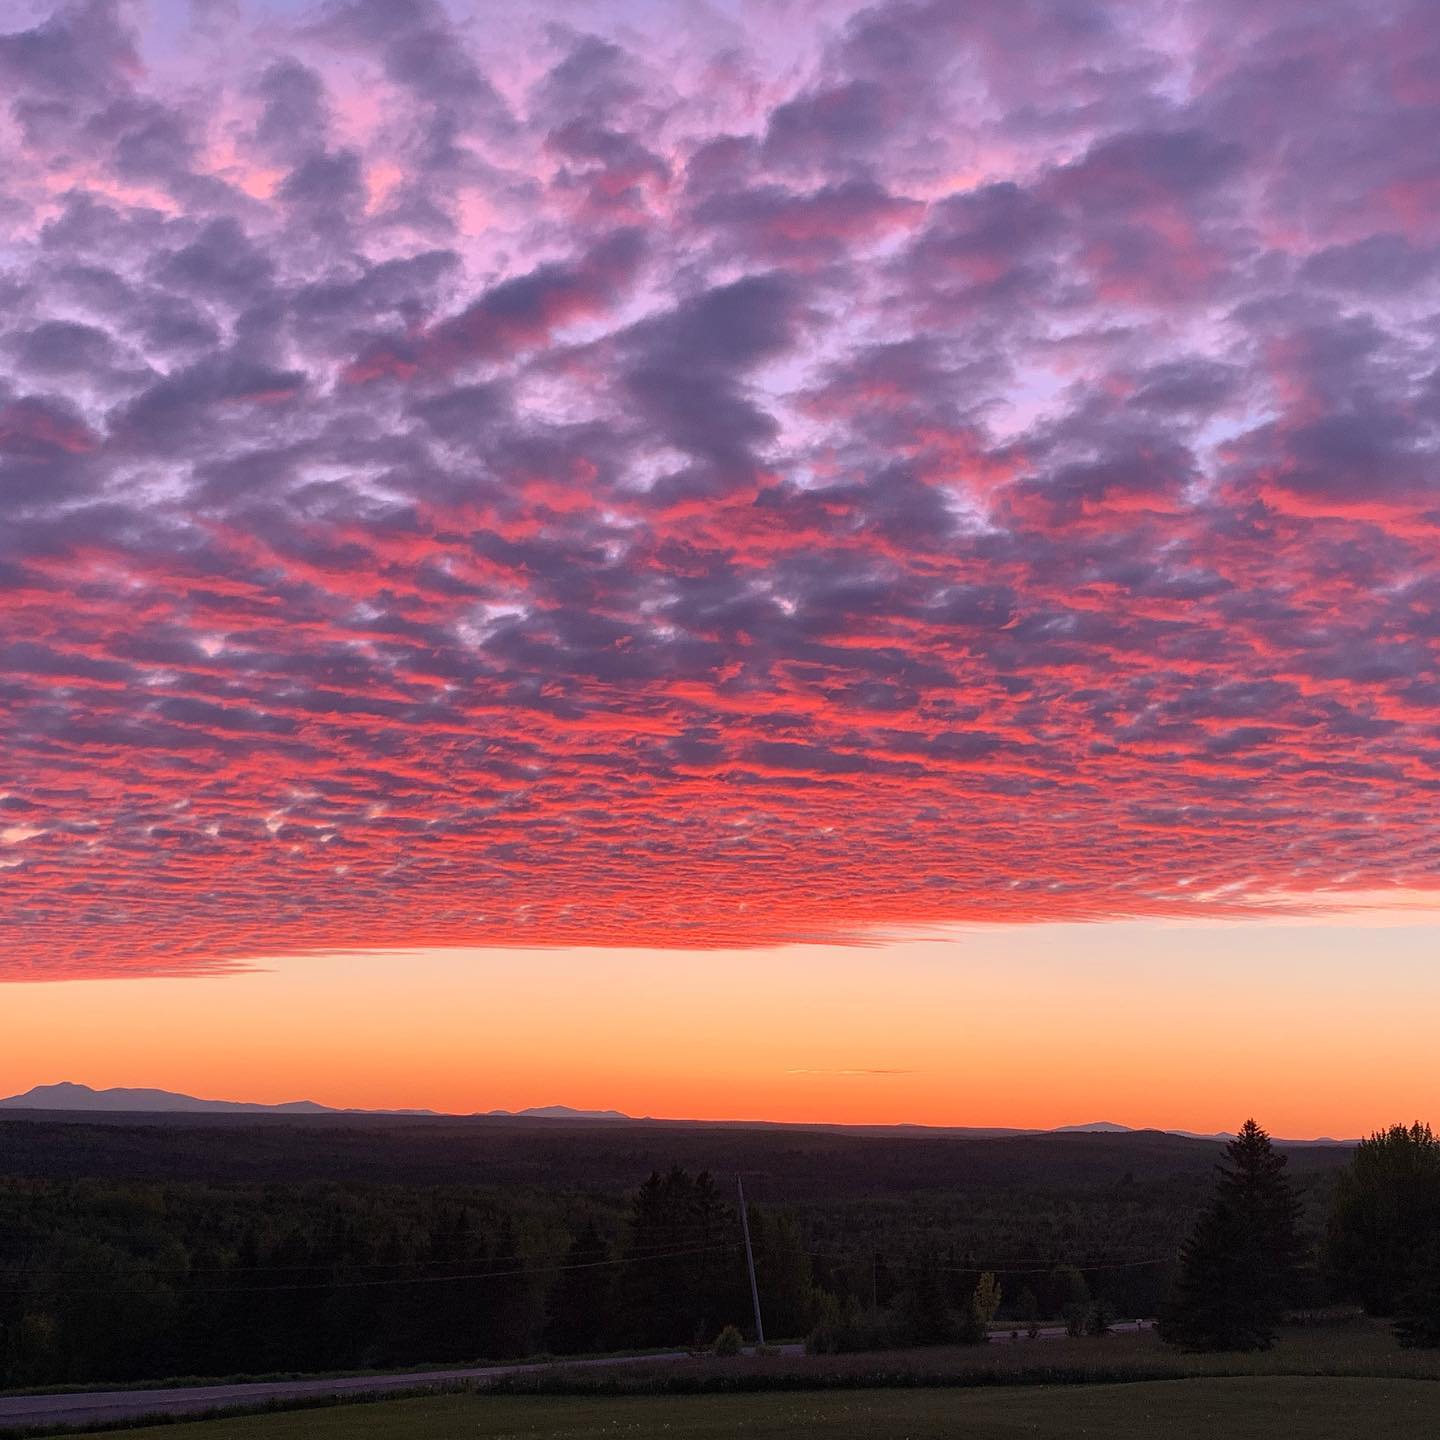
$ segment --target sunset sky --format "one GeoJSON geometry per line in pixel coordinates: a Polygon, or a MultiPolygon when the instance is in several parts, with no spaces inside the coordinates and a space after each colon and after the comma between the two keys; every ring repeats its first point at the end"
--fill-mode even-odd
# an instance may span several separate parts
{"type": "Polygon", "coordinates": [[[560,1102],[665,1115],[1031,1125],[1096,1119],[1228,1130],[1252,1111],[1279,1133],[1353,1133],[1435,1110],[1440,1081],[1416,1059],[1440,1016],[1440,23],[1434,0],[722,0],[680,5],[653,0],[6,0],[0,26],[0,977],[0,1033],[0,1094],[63,1078],[258,1099],[470,1109],[560,1102]]]}

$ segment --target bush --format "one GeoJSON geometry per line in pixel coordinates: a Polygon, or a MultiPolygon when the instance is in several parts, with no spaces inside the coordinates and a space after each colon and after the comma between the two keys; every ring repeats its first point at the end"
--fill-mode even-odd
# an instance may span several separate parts
{"type": "Polygon", "coordinates": [[[955,1343],[964,1344],[973,1344],[986,1343],[989,1335],[988,1323],[980,1307],[972,1299],[971,1303],[963,1307],[952,1328],[952,1338],[955,1343]]]}
{"type": "Polygon", "coordinates": [[[726,1325],[720,1332],[713,1345],[714,1356],[725,1358],[737,1356],[742,1353],[744,1342],[741,1332],[733,1325],[726,1325]]]}
{"type": "Polygon", "coordinates": [[[811,1354],[836,1354],[842,1349],[841,1338],[847,1328],[854,1325],[859,1316],[859,1306],[852,1295],[843,1304],[838,1297],[828,1291],[818,1290],[815,1299],[815,1322],[806,1339],[806,1353],[811,1354]]]}
{"type": "Polygon", "coordinates": [[[1064,1288],[1066,1298],[1062,1311],[1068,1336],[1075,1337],[1085,1335],[1091,1307],[1089,1287],[1082,1273],[1074,1266],[1066,1265],[1057,1268],[1056,1277],[1064,1288]]]}
{"type": "Polygon", "coordinates": [[[826,1355],[839,1353],[838,1325],[822,1320],[817,1322],[807,1336],[805,1342],[805,1351],[807,1355],[826,1355]]]}
{"type": "Polygon", "coordinates": [[[843,1352],[902,1348],[914,1343],[913,1332],[904,1317],[891,1308],[869,1309],[858,1314],[853,1323],[844,1328],[839,1337],[839,1349],[843,1352]]]}
{"type": "Polygon", "coordinates": [[[1001,1288],[994,1273],[988,1271],[981,1274],[974,1293],[974,1304],[985,1326],[995,1319],[1002,1300],[1001,1288]]]}
{"type": "Polygon", "coordinates": [[[1023,1323],[1027,1336],[1032,1340],[1038,1338],[1041,1320],[1039,1303],[1034,1291],[1027,1287],[1020,1294],[1017,1309],[1017,1318],[1023,1323]]]}

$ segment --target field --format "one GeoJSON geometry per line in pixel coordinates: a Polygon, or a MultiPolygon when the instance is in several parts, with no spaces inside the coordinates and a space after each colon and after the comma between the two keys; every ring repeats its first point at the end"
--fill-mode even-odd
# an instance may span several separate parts
{"type": "Polygon", "coordinates": [[[564,1440],[587,1436],[667,1436],[674,1440],[728,1436],[867,1437],[1039,1437],[1237,1437],[1286,1435],[1308,1440],[1364,1434],[1372,1440],[1440,1434],[1440,1351],[1401,1351],[1381,1325],[1364,1323],[1289,1330],[1272,1351],[1250,1355],[1185,1355],[1169,1350],[1149,1334],[848,1356],[747,1358],[644,1365],[609,1372],[559,1368],[490,1390],[164,1425],[125,1432],[144,1440],[564,1440]]]}
{"type": "Polygon", "coordinates": [[[863,1390],[810,1393],[588,1398],[461,1395],[179,1425],[128,1433],[160,1440],[487,1440],[577,1440],[587,1436],[665,1436],[672,1440],[717,1440],[721,1437],[805,1437],[927,1440],[964,1435],[969,1440],[1059,1440],[1063,1437],[1104,1436],[1112,1440],[1214,1440],[1266,1440],[1281,1434],[1303,1440],[1347,1440],[1362,1433],[1372,1440],[1413,1440],[1440,1427],[1440,1387],[1428,1380],[1263,1376],[1086,1386],[1036,1386],[981,1389],[863,1390]]]}
{"type": "Polygon", "coordinates": [[[557,1367],[515,1376],[492,1388],[511,1394],[606,1398],[663,1393],[681,1395],[749,1390],[992,1387],[1260,1377],[1333,1378],[1417,1380],[1433,1383],[1440,1398],[1440,1350],[1401,1350],[1385,1323],[1363,1322],[1287,1329],[1272,1350],[1247,1354],[1187,1354],[1163,1345],[1153,1333],[1119,1333],[1103,1338],[1067,1339],[835,1355],[694,1360],[683,1363],[643,1362],[613,1369],[557,1367]]]}

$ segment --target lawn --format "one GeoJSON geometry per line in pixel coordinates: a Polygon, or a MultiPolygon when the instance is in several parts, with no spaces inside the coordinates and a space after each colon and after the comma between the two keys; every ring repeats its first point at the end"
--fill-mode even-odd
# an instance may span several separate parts
{"type": "Polygon", "coordinates": [[[1280,1435],[1297,1440],[1413,1440],[1440,1430],[1440,1386],[1433,1381],[1395,1378],[1241,1376],[1107,1385],[669,1396],[586,1397],[454,1395],[169,1426],[127,1433],[150,1440],[579,1440],[583,1437],[664,1437],[668,1440],[713,1440],[739,1436],[767,1440],[845,1440],[849,1438],[921,1440],[1068,1440],[1089,1435],[1114,1440],[1270,1440],[1280,1435]]]}
{"type": "Polygon", "coordinates": [[[1286,1329],[1272,1350],[1247,1354],[1186,1354],[1167,1347],[1152,1333],[1122,1333],[1103,1338],[1062,1339],[842,1355],[692,1360],[681,1364],[644,1362],[611,1369],[558,1367],[515,1377],[498,1388],[510,1392],[588,1395],[792,1388],[801,1389],[1035,1384],[1048,1382],[1097,1383],[1253,1375],[1288,1375],[1440,1380],[1440,1350],[1401,1350],[1385,1323],[1363,1321],[1350,1324],[1286,1329]]]}

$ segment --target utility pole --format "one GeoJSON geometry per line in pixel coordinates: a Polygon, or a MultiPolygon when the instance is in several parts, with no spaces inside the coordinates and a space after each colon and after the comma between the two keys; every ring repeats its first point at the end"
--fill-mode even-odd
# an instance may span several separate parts
{"type": "Polygon", "coordinates": [[[758,1345],[764,1346],[765,1340],[748,1220],[748,1215],[741,1176],[737,1172],[737,1189],[753,1305],[758,1345]]]}

